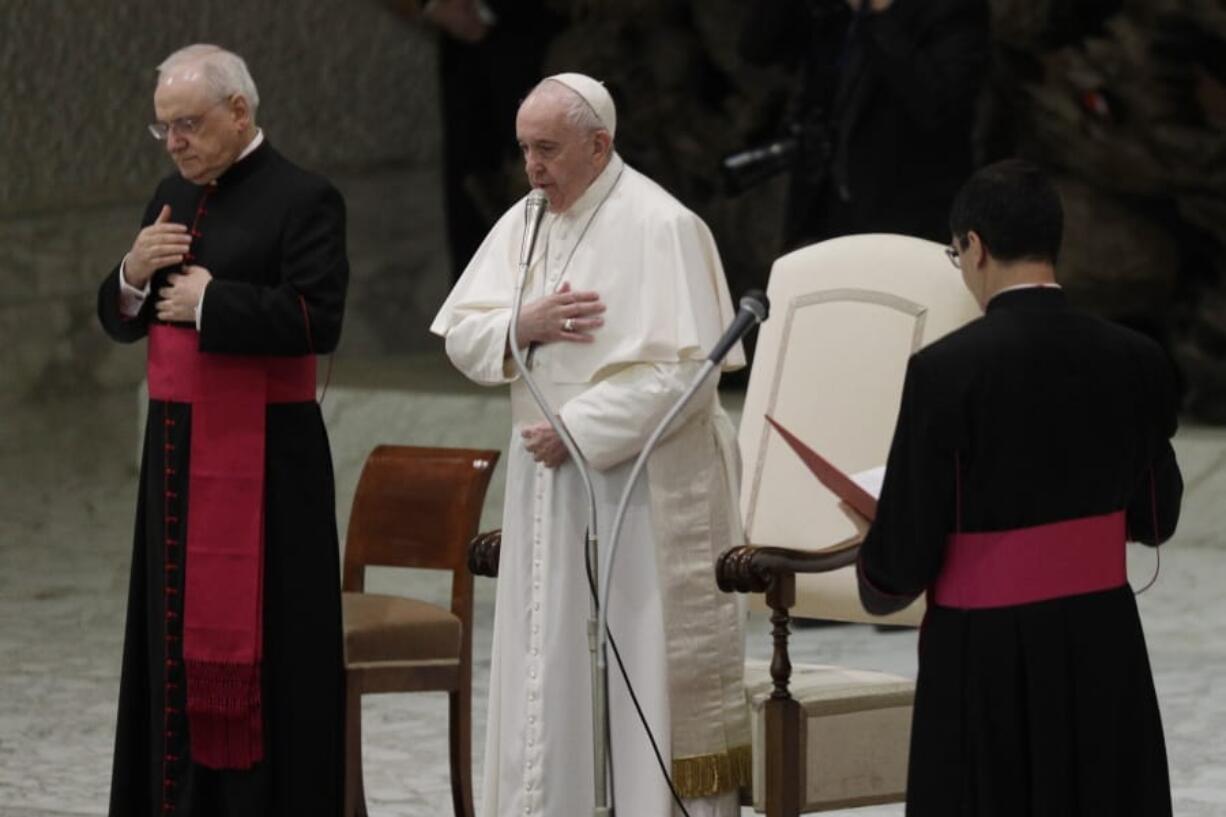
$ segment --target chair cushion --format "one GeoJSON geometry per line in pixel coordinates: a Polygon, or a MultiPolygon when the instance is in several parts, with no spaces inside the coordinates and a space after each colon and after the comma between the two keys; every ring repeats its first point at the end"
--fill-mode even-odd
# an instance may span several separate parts
{"type": "MultiPolygon", "coordinates": [[[[805,721],[801,726],[801,748],[805,777],[801,798],[801,813],[904,800],[915,684],[913,680],[886,673],[822,665],[795,664],[789,691],[801,706],[805,721]]],[[[746,661],[745,685],[750,704],[753,751],[753,797],[755,810],[765,812],[765,707],[773,688],[768,661],[746,661]]]]}
{"type": "Polygon", "coordinates": [[[460,619],[444,608],[414,599],[388,595],[345,592],[343,596],[343,607],[346,659],[348,664],[387,661],[410,661],[436,659],[460,659],[462,627],[460,619]]]}

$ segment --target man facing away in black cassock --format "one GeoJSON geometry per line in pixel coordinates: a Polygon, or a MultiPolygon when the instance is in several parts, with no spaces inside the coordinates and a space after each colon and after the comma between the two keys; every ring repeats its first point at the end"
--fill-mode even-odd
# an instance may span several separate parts
{"type": "Polygon", "coordinates": [[[98,301],[99,319],[110,337],[126,344],[147,338],[149,403],[138,503],[110,806],[111,817],[154,815],[199,817],[335,815],[340,811],[343,762],[343,673],[341,616],[333,476],[327,436],[315,394],[315,355],[332,352],[339,338],[348,273],[343,199],[329,182],[292,164],[271,146],[255,123],[259,95],[242,58],[214,46],[198,45],[179,50],[159,66],[151,131],[165,146],[178,170],[158,184],[131,249],[102,284],[98,301]]]}
{"type": "Polygon", "coordinates": [[[1170,440],[1177,426],[1173,373],[1159,346],[1140,335],[1070,308],[1053,275],[1063,227],[1059,195],[1035,167],[1016,159],[985,167],[965,184],[952,205],[950,256],[987,314],[916,353],[910,360],[876,519],[863,544],[858,567],[861,600],[871,613],[893,612],[926,591],[929,607],[921,630],[907,797],[908,815],[1000,817],[1170,815],[1171,803],[1163,732],[1140,619],[1125,568],[1125,539],[1156,545],[1173,535],[1183,487],[1170,440]]]}

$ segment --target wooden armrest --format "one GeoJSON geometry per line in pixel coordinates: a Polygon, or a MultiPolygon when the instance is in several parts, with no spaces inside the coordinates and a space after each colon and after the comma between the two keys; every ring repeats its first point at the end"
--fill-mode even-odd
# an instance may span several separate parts
{"type": "Polygon", "coordinates": [[[470,573],[478,576],[497,577],[499,568],[501,540],[501,529],[478,534],[469,542],[467,563],[470,573]]]}
{"type": "Polygon", "coordinates": [[[788,649],[790,610],[795,604],[796,573],[827,573],[852,564],[857,560],[863,532],[821,551],[802,551],[779,547],[739,546],[722,553],[715,566],[718,587],[724,592],[765,593],[765,602],[770,607],[774,648],[770,666],[773,688],[764,710],[765,725],[764,748],[766,759],[765,797],[767,817],[798,817],[806,784],[801,735],[805,714],[788,689],[792,670],[788,649]]]}
{"type": "Polygon", "coordinates": [[[821,573],[833,571],[855,563],[862,538],[855,536],[828,548],[818,551],[802,551],[785,548],[748,545],[735,547],[721,554],[716,565],[716,576],[718,585],[723,592],[766,593],[778,576],[805,573],[821,573]]]}

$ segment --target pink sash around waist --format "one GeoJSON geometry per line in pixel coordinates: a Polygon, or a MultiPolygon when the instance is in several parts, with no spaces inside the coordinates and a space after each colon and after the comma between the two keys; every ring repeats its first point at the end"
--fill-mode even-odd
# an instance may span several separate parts
{"type": "Polygon", "coordinates": [[[930,601],[942,606],[965,609],[981,609],[1024,604],[1120,587],[1127,582],[1125,555],[1126,524],[1124,511],[999,532],[957,533],[949,537],[942,568],[930,591],[930,601]]]}
{"type": "MultiPolygon", "coordinates": [[[[264,757],[261,696],[263,554],[264,534],[266,408],[269,403],[311,402],[315,395],[315,356],[285,357],[210,354],[199,352],[197,331],[159,324],[151,327],[148,348],[148,378],[150,399],[191,404],[191,428],[188,467],[186,563],[182,641],[187,691],[187,708],[192,760],[210,768],[249,768],[264,757]]],[[[166,456],[169,464],[175,454],[168,438],[166,456]]],[[[167,530],[168,554],[177,544],[167,530]]]]}

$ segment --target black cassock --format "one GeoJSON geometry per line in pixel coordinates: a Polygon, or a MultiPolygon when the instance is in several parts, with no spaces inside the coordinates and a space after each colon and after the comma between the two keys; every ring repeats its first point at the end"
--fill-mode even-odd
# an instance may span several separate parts
{"type": "MultiPolygon", "coordinates": [[[[172,814],[184,817],[339,815],[343,772],[343,666],[337,535],[332,462],[321,411],[315,402],[269,404],[266,412],[265,511],[262,666],[264,759],[250,770],[211,770],[191,761],[182,675],[182,623],[184,570],[165,542],[185,532],[191,505],[187,484],[191,405],[151,399],[145,436],[128,607],[110,809],[111,817],[172,814]]],[[[172,221],[197,227],[189,262],[207,268],[214,277],[204,295],[199,350],[232,355],[300,355],[331,353],[339,339],[348,273],[343,199],[326,180],[298,168],[265,143],[227,170],[210,190],[173,175],[163,180],[145,211],[142,226],[152,223],[164,203],[172,206],[172,221]]],[[[158,271],[140,315],[127,321],[118,313],[118,267],[101,284],[98,315],[106,332],[121,343],[142,340],[153,322],[156,293],[171,270],[158,271]]]]}
{"type": "MultiPolygon", "coordinates": [[[[959,513],[962,532],[1006,531],[1124,511],[1129,539],[1156,545],[1172,535],[1178,516],[1183,485],[1169,440],[1176,428],[1176,401],[1172,370],[1158,346],[1137,334],[1070,309],[1059,288],[1028,288],[1001,293],[989,303],[985,316],[916,353],[909,363],[898,422],[876,518],[861,551],[861,598],[874,613],[888,611],[930,588],[942,567],[947,539],[955,530],[959,513]]],[[[930,604],[921,632],[908,785],[908,815],[1003,817],[1170,815],[1171,807],[1163,732],[1140,620],[1130,585],[992,609],[958,609],[930,604]]]]}

